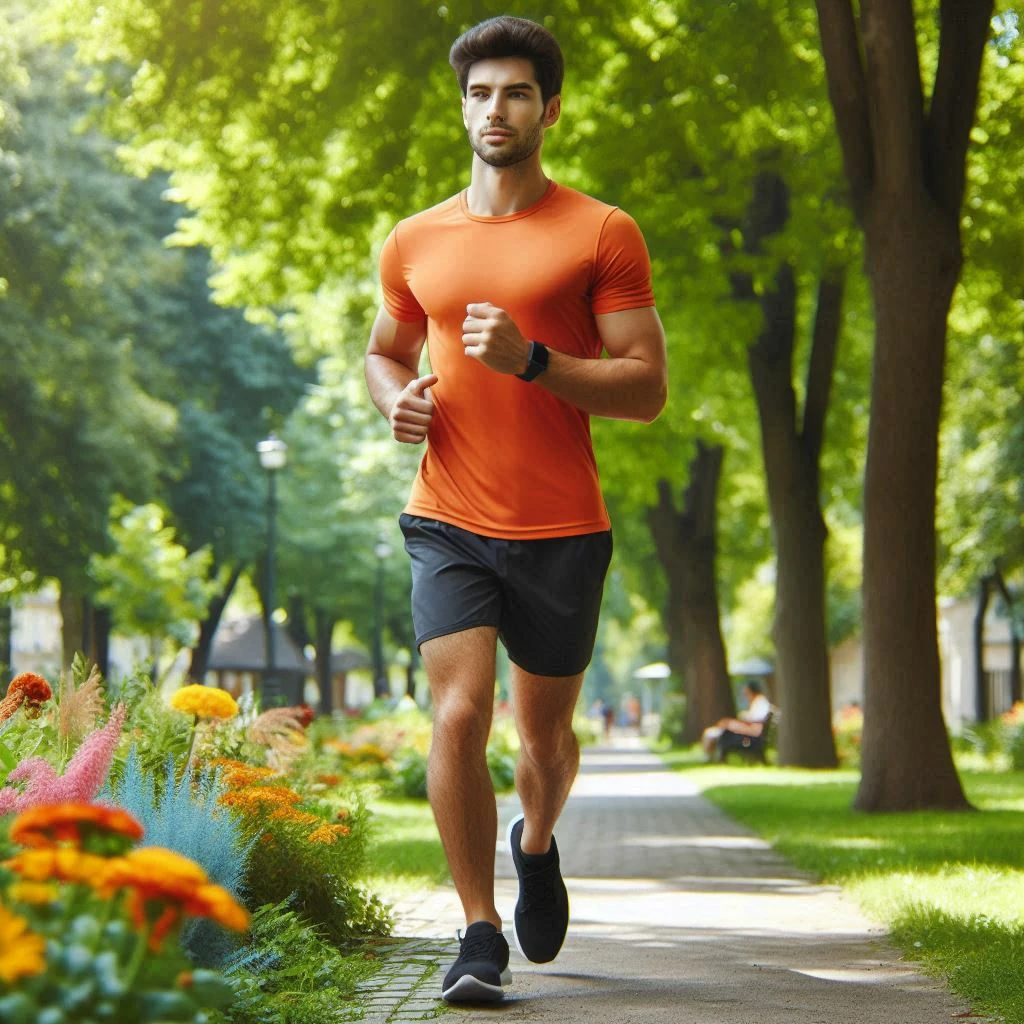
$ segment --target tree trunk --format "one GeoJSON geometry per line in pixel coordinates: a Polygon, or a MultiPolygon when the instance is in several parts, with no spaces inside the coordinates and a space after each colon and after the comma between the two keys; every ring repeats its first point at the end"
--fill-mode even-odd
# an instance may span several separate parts
{"type": "Polygon", "coordinates": [[[76,653],[89,651],[89,641],[85,610],[85,601],[82,595],[73,591],[70,587],[60,583],[59,608],[61,614],[62,656],[63,667],[69,671],[76,653]]]}
{"type": "Polygon", "coordinates": [[[13,612],[12,607],[9,603],[0,601],[0,692],[5,692],[12,673],[12,628],[13,612]]]}
{"type": "Polygon", "coordinates": [[[994,582],[1006,606],[1011,642],[1010,681],[1010,700],[1014,704],[1022,700],[1021,655],[1021,637],[1015,613],[1015,596],[1007,585],[1000,566],[997,560],[993,573],[994,582]]]}
{"type": "Polygon", "coordinates": [[[935,519],[939,429],[948,312],[961,264],[956,221],[943,216],[922,191],[908,190],[910,194],[876,199],[866,223],[867,263],[875,305],[876,335],[864,500],[864,583],[863,588],[865,719],[862,746],[862,778],[854,806],[859,810],[890,811],[933,808],[960,809],[968,807],[952,758],[941,707],[935,587],[936,550],[935,519]]]}
{"type": "MultiPolygon", "coordinates": [[[[776,557],[776,584],[773,636],[776,651],[777,701],[782,709],[778,730],[779,764],[807,767],[835,767],[837,763],[831,721],[831,692],[827,637],[825,585],[825,547],[827,531],[820,506],[819,467],[821,432],[798,429],[792,365],[796,325],[796,289],[792,268],[784,264],[777,275],[775,288],[763,296],[764,329],[747,354],[758,410],[776,557]]],[[[827,379],[821,384],[827,394],[820,410],[819,428],[823,421],[838,335],[842,283],[826,280],[820,287],[818,321],[829,327],[815,332],[814,347],[811,358],[811,369],[826,362],[827,379]]],[[[815,398],[809,389],[807,413],[815,398]]]]}
{"type": "Polygon", "coordinates": [[[330,715],[333,711],[333,676],[331,668],[333,630],[337,620],[336,616],[320,608],[316,608],[314,613],[315,627],[314,645],[316,652],[316,676],[320,694],[320,714],[330,715]]]}
{"type": "Polygon", "coordinates": [[[110,609],[100,606],[90,605],[92,621],[92,646],[91,657],[104,679],[109,679],[110,663],[110,640],[112,629],[112,617],[110,609]]]}
{"type": "Polygon", "coordinates": [[[865,704],[861,781],[854,807],[868,811],[968,808],[953,762],[941,710],[935,583],[935,497],[940,419],[948,311],[961,266],[960,224],[968,148],[975,115],[981,66],[991,28],[992,0],[960,0],[939,5],[939,50],[930,98],[924,96],[915,7],[909,0],[861,0],[859,26],[850,0],[816,0],[827,79],[853,210],[865,233],[868,275],[875,307],[876,335],[864,501],[864,574],[863,595],[865,704]]]}
{"type": "Polygon", "coordinates": [[[980,580],[978,600],[972,625],[973,639],[974,682],[975,702],[975,722],[985,722],[990,716],[990,711],[985,670],[984,645],[985,619],[990,599],[992,577],[987,575],[980,580]]]}
{"type": "MultiPolygon", "coordinates": [[[[802,426],[793,382],[797,313],[796,281],[792,266],[784,262],[778,269],[773,288],[758,293],[748,272],[731,274],[733,297],[740,301],[759,301],[763,324],[759,337],[748,349],[748,364],[757,405],[776,561],[775,607],[773,637],[776,651],[777,701],[783,711],[779,723],[779,763],[807,767],[835,767],[837,763],[831,721],[831,691],[827,636],[824,550],[827,534],[819,498],[819,463],[841,323],[843,276],[839,269],[828,269],[821,281],[808,372],[802,426]]],[[[773,170],[757,174],[743,230],[745,252],[760,253],[767,239],[783,231],[789,218],[789,192],[785,181],[773,170]]]]}
{"type": "Polygon", "coordinates": [[[214,597],[208,606],[206,617],[200,624],[199,638],[192,652],[188,674],[188,678],[195,683],[202,683],[206,676],[214,637],[223,613],[235,586],[244,570],[244,566],[238,565],[233,568],[222,593],[214,597]]]}
{"type": "Polygon", "coordinates": [[[721,628],[716,582],[717,493],[724,450],[719,446],[709,447],[698,441],[698,451],[690,466],[690,482],[681,512],[676,511],[668,480],[658,481],[659,503],[648,511],[648,520],[658,554],[668,576],[669,590],[666,625],[669,642],[669,663],[674,673],[682,679],[686,702],[684,729],[680,740],[688,744],[699,739],[703,729],[722,717],[735,715],[735,703],[729,680],[721,628]]]}

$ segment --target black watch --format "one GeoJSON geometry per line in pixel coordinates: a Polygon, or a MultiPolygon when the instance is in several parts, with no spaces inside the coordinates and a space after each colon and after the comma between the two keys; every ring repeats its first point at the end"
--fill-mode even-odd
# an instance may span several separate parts
{"type": "Polygon", "coordinates": [[[528,382],[533,380],[548,369],[549,355],[547,347],[539,342],[531,340],[529,351],[527,368],[523,373],[515,375],[520,379],[528,382]]]}

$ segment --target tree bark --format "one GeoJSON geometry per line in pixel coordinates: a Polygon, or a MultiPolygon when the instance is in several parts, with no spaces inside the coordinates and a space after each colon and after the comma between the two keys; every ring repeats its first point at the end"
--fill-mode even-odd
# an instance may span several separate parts
{"type": "Polygon", "coordinates": [[[665,627],[669,640],[669,663],[674,673],[682,679],[686,702],[684,729],[679,739],[686,744],[698,740],[704,728],[723,717],[735,715],[735,704],[729,680],[721,626],[716,581],[717,492],[724,452],[721,446],[709,447],[698,441],[697,453],[690,466],[690,482],[681,512],[676,510],[668,480],[658,481],[659,503],[648,510],[648,520],[658,554],[670,583],[665,627]]]}
{"type": "Polygon", "coordinates": [[[109,608],[89,604],[92,621],[92,649],[90,656],[104,679],[109,679],[110,661],[110,640],[112,629],[112,616],[109,608]]]}
{"type": "Polygon", "coordinates": [[[942,712],[937,627],[935,500],[947,316],[959,271],[960,253],[957,225],[943,216],[920,190],[909,195],[875,196],[867,223],[868,271],[875,303],[876,335],[864,500],[864,575],[863,588],[865,721],[862,744],[862,777],[854,807],[877,811],[968,807],[952,758],[942,712]]]}
{"type": "Polygon", "coordinates": [[[76,652],[88,652],[89,644],[87,628],[84,597],[61,582],[59,596],[59,607],[61,615],[62,659],[64,668],[69,671],[76,652]]]}
{"type": "Polygon", "coordinates": [[[993,580],[1006,606],[1011,643],[1010,664],[1010,701],[1015,704],[1022,700],[1021,655],[1021,637],[1015,613],[1015,596],[1008,587],[1000,565],[997,560],[993,572],[993,580]]]}
{"type": "Polygon", "coordinates": [[[867,270],[875,307],[876,333],[864,501],[864,641],[865,705],[861,783],[853,806],[864,811],[968,808],[954,765],[941,710],[935,583],[935,492],[948,311],[961,268],[959,227],[967,149],[975,112],[982,56],[990,28],[992,0],[944,0],[940,8],[940,50],[931,102],[925,103],[911,0],[862,0],[859,34],[851,0],[816,0],[826,72],[854,208],[865,234],[867,270]]]}
{"type": "Polygon", "coordinates": [[[199,638],[192,652],[188,674],[189,679],[196,683],[202,683],[207,673],[214,636],[219,625],[223,612],[244,569],[243,565],[238,565],[233,568],[222,593],[214,597],[209,604],[206,617],[200,624],[199,638]]]}
{"type": "MultiPolygon", "coordinates": [[[[802,428],[799,423],[793,379],[793,361],[796,332],[796,283],[792,265],[780,265],[773,287],[759,296],[764,320],[760,336],[748,350],[748,364],[757,405],[776,559],[775,603],[773,636],[776,652],[777,701],[783,711],[778,723],[779,764],[821,768],[835,767],[837,763],[831,720],[831,694],[825,598],[825,547],[827,531],[819,503],[819,462],[841,322],[843,279],[840,271],[828,272],[820,284],[802,428]]],[[[757,179],[745,234],[748,251],[759,251],[765,238],[782,230],[788,218],[788,188],[776,173],[761,173],[757,179]]],[[[739,299],[753,296],[749,275],[733,275],[733,291],[739,299]]]]}
{"type": "Polygon", "coordinates": [[[984,644],[985,620],[990,599],[992,579],[990,575],[985,575],[980,581],[978,597],[973,623],[973,648],[975,707],[975,721],[980,723],[987,720],[990,716],[988,693],[985,671],[984,644]]]}
{"type": "MultiPolygon", "coordinates": [[[[314,612],[315,628],[314,644],[316,652],[315,660],[317,681],[320,693],[320,713],[327,715],[333,713],[333,677],[331,669],[332,645],[333,630],[338,617],[320,608],[316,608],[314,612]]],[[[345,696],[343,692],[342,697],[343,707],[345,696]]]]}

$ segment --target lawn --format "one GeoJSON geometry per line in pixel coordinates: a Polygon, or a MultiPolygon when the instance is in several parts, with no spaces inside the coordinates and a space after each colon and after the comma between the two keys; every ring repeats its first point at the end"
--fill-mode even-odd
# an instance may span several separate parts
{"type": "Polygon", "coordinates": [[[375,797],[370,801],[372,816],[371,861],[364,882],[388,900],[395,900],[411,893],[435,887],[446,882],[450,876],[429,805],[425,800],[375,797]]]}
{"type": "Polygon", "coordinates": [[[1024,1024],[1024,773],[961,771],[967,796],[980,813],[863,814],[849,809],[858,783],[856,772],[702,765],[686,752],[666,756],[690,775],[710,800],[731,816],[755,830],[798,867],[827,882],[838,883],[858,901],[867,915],[889,928],[894,942],[928,971],[946,977],[951,987],[981,1011],[1003,1017],[1007,1024],[1024,1024]]]}

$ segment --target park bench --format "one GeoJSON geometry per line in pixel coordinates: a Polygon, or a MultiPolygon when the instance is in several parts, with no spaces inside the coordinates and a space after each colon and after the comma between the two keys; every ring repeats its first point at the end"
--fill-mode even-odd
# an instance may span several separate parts
{"type": "Polygon", "coordinates": [[[774,708],[768,717],[763,721],[760,733],[754,736],[748,736],[726,730],[717,738],[717,761],[725,764],[730,754],[735,753],[739,754],[746,760],[767,764],[766,752],[773,739],[775,721],[778,715],[778,710],[774,708]]]}

